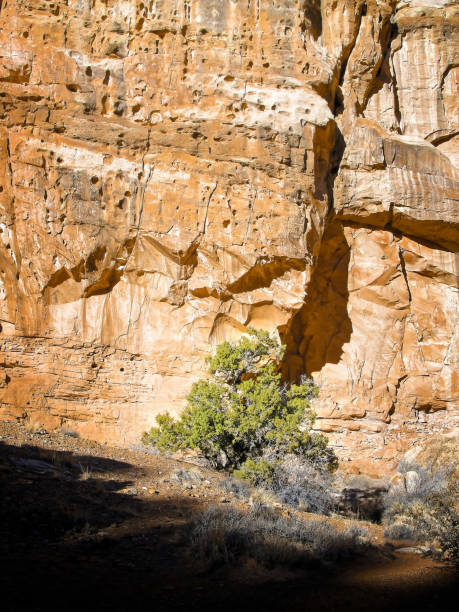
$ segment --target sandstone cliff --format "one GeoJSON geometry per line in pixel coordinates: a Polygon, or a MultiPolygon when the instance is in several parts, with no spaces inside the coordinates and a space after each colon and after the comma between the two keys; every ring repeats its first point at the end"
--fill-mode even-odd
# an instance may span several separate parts
{"type": "Polygon", "coordinates": [[[82,436],[124,444],[135,442],[160,411],[178,412],[193,380],[203,374],[204,358],[214,344],[240,335],[248,324],[278,331],[288,348],[283,370],[292,378],[305,371],[321,383],[318,428],[329,433],[342,460],[351,460],[353,468],[381,474],[416,440],[453,431],[459,403],[458,206],[459,120],[457,106],[459,9],[453,0],[122,0],[0,0],[0,405],[3,418],[29,418],[46,426],[77,430],[82,436]]]}

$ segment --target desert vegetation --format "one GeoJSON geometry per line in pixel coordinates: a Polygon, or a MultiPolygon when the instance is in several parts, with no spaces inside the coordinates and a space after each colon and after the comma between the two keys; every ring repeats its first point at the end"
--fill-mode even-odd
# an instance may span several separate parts
{"type": "Polygon", "coordinates": [[[296,568],[319,564],[329,565],[351,556],[364,552],[369,546],[369,533],[364,529],[356,525],[339,530],[324,519],[304,522],[294,518],[285,516],[279,511],[259,502],[249,511],[230,507],[209,506],[206,510],[197,516],[192,524],[191,539],[192,550],[198,558],[202,559],[211,567],[227,564],[229,565],[251,560],[264,567],[271,568],[278,566],[285,568],[296,568]]]}
{"type": "Polygon", "coordinates": [[[383,521],[385,525],[385,536],[394,539],[409,539],[426,543],[434,553],[456,563],[459,561],[459,515],[457,510],[458,498],[458,484],[454,474],[455,464],[435,467],[432,463],[423,466],[416,462],[405,461],[398,466],[398,476],[385,497],[383,521]]]}
{"type": "MultiPolygon", "coordinates": [[[[213,468],[228,471],[228,476],[221,481],[221,488],[245,505],[238,508],[209,507],[193,519],[191,531],[191,546],[194,553],[211,567],[242,562],[250,559],[263,566],[299,567],[319,560],[326,563],[362,551],[364,539],[356,530],[338,530],[323,519],[306,523],[281,514],[276,506],[287,504],[299,509],[322,514],[329,514],[337,504],[332,482],[337,460],[325,437],[312,431],[315,418],[312,403],[318,391],[312,380],[304,378],[297,383],[283,382],[278,366],[285,349],[265,331],[249,329],[248,334],[235,343],[222,343],[208,360],[208,377],[194,384],[188,397],[188,406],[177,421],[167,414],[157,416],[157,425],[144,435],[143,441],[164,453],[197,448],[213,468]]],[[[181,475],[183,481],[190,479],[181,475]]]]}
{"type": "Polygon", "coordinates": [[[59,432],[32,431],[18,423],[0,423],[0,487],[2,491],[0,545],[3,561],[1,581],[4,601],[15,602],[7,610],[28,610],[37,608],[37,593],[49,609],[62,609],[69,600],[84,608],[88,591],[98,609],[131,610],[152,599],[157,610],[195,609],[226,609],[228,603],[242,609],[261,607],[295,610],[336,609],[366,610],[369,596],[382,605],[377,609],[398,609],[402,597],[406,609],[413,603],[413,586],[423,586],[420,597],[421,608],[428,592],[438,609],[438,595],[445,588],[444,601],[455,591],[454,568],[411,554],[397,554],[396,547],[408,544],[383,540],[383,526],[345,518],[330,511],[330,516],[306,514],[284,503],[268,488],[254,487],[249,481],[200,465],[135,449],[112,448],[59,432]]]}
{"type": "Polygon", "coordinates": [[[145,434],[143,440],[164,452],[198,448],[213,467],[230,471],[236,477],[254,486],[270,490],[280,501],[311,511],[325,513],[332,509],[334,502],[332,491],[332,474],[337,466],[337,460],[325,436],[311,431],[316,417],[311,404],[318,391],[312,380],[304,378],[297,384],[284,382],[277,367],[285,349],[266,332],[249,328],[248,334],[235,343],[225,342],[217,347],[215,354],[208,359],[209,377],[194,384],[188,397],[188,406],[178,421],[166,414],[157,417],[158,425],[145,434]]]}
{"type": "MultiPolygon", "coordinates": [[[[220,481],[220,487],[244,505],[228,508],[210,507],[193,519],[191,542],[195,554],[212,566],[250,558],[266,566],[282,564],[286,566],[301,565],[319,559],[326,562],[361,551],[364,539],[358,528],[338,531],[324,518],[307,524],[279,513],[277,509],[283,505],[325,516],[339,511],[339,493],[334,481],[337,459],[324,436],[312,431],[315,419],[312,403],[319,390],[311,379],[304,378],[297,383],[283,381],[278,366],[285,348],[265,331],[250,329],[238,342],[223,342],[208,359],[208,376],[194,384],[188,397],[188,406],[177,421],[167,414],[157,416],[157,425],[143,435],[143,442],[166,454],[196,448],[214,469],[227,471],[227,476],[220,481]]],[[[458,560],[457,479],[451,478],[452,469],[432,464],[421,465],[404,461],[400,464],[398,477],[383,499],[383,520],[387,538],[425,543],[445,559],[458,560]]],[[[185,471],[175,476],[184,483],[193,481],[194,475],[185,471]]]]}

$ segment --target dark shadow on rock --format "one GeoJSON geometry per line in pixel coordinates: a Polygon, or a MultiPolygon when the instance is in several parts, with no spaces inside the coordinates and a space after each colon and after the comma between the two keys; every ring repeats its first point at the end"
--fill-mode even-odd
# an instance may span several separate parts
{"type": "Polygon", "coordinates": [[[326,125],[315,129],[313,138],[314,160],[314,196],[317,200],[322,201],[325,194],[328,198],[329,205],[332,209],[333,203],[333,189],[335,181],[345,149],[345,142],[342,134],[336,122],[331,121],[326,125]]]}
{"type": "Polygon", "coordinates": [[[349,294],[348,289],[348,273],[350,258],[350,249],[345,237],[342,225],[339,221],[332,219],[328,224],[323,237],[318,262],[313,272],[304,306],[293,317],[283,334],[282,341],[287,347],[283,365],[283,373],[288,380],[297,380],[303,372],[309,375],[313,372],[319,371],[328,363],[337,364],[341,358],[343,345],[349,341],[352,331],[352,324],[347,311],[349,294]]]}
{"type": "Polygon", "coordinates": [[[322,17],[320,0],[310,0],[307,2],[303,3],[302,7],[304,11],[305,20],[300,26],[303,32],[307,30],[313,35],[314,40],[318,40],[322,33],[322,17]]]}
{"type": "MultiPolygon", "coordinates": [[[[337,177],[346,146],[345,140],[343,135],[337,124],[335,126],[335,138],[334,147],[331,153],[330,157],[328,177],[329,189],[331,201],[333,205],[334,187],[335,181],[337,177]]],[[[328,221],[333,219],[332,215],[328,221]]]]}

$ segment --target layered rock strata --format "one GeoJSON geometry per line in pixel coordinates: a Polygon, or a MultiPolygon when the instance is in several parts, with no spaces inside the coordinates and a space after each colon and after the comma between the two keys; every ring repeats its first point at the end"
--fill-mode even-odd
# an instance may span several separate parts
{"type": "Polygon", "coordinates": [[[192,382],[203,374],[204,358],[216,343],[241,336],[248,325],[276,330],[288,347],[282,370],[292,379],[307,371],[321,384],[317,428],[326,431],[351,469],[377,473],[386,472],[414,440],[452,432],[458,412],[458,144],[457,77],[458,73],[457,6],[449,1],[276,0],[80,1],[3,0],[0,4],[0,306],[1,335],[0,404],[3,418],[27,418],[45,426],[71,429],[87,437],[124,444],[135,443],[160,411],[180,412],[192,382]]]}

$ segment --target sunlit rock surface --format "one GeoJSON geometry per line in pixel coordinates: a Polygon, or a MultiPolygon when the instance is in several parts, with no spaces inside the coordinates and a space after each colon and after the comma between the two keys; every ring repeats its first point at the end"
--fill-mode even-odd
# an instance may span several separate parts
{"type": "Polygon", "coordinates": [[[453,431],[458,411],[458,170],[459,156],[457,95],[459,14],[456,3],[443,0],[392,1],[300,0],[69,1],[11,0],[0,2],[0,404],[3,418],[29,418],[49,428],[66,426],[89,438],[124,444],[135,443],[160,411],[180,412],[192,382],[203,374],[205,357],[216,343],[239,337],[249,325],[278,331],[287,348],[283,371],[292,379],[305,372],[321,383],[317,428],[328,433],[348,469],[384,474],[414,441],[453,431]]]}

